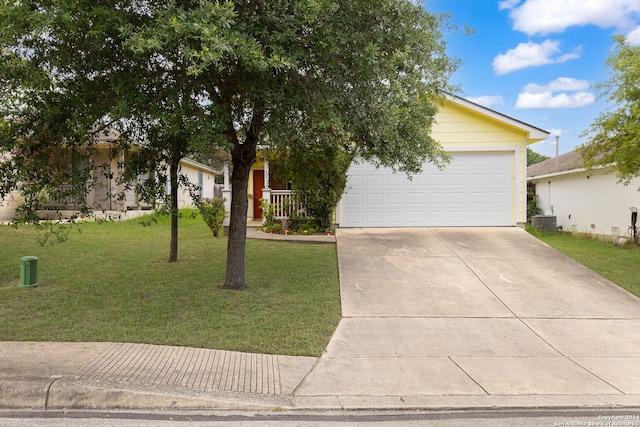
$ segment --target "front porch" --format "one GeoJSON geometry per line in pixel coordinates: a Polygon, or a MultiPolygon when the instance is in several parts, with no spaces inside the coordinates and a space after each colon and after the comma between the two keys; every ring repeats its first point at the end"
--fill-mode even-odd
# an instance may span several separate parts
{"type": "MultiPolygon", "coordinates": [[[[265,220],[262,209],[263,201],[267,200],[270,205],[274,220],[288,220],[293,212],[304,216],[304,207],[299,198],[299,194],[289,188],[289,184],[283,180],[276,177],[271,176],[270,172],[268,158],[263,157],[252,167],[249,178],[248,193],[248,208],[247,217],[249,226],[259,226],[263,225],[265,220]]],[[[230,212],[231,204],[231,193],[229,167],[225,166],[223,172],[224,182],[222,192],[222,196],[225,200],[225,209],[230,212]]],[[[225,218],[225,225],[228,225],[229,217],[225,218]]]]}

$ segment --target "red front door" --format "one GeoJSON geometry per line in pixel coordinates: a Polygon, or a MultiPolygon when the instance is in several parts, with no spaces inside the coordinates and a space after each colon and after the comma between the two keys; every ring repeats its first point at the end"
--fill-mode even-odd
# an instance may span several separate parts
{"type": "Polygon", "coordinates": [[[254,170],[253,173],[253,218],[258,219],[262,218],[262,209],[260,208],[262,196],[263,195],[262,191],[264,187],[264,170],[254,170]]]}

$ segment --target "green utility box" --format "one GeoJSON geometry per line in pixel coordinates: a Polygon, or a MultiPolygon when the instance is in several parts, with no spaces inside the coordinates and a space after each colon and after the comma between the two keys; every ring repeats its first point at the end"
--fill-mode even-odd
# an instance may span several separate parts
{"type": "Polygon", "coordinates": [[[34,287],[38,287],[37,280],[37,264],[38,258],[33,256],[25,256],[20,259],[21,263],[20,274],[20,287],[25,288],[34,287]]]}

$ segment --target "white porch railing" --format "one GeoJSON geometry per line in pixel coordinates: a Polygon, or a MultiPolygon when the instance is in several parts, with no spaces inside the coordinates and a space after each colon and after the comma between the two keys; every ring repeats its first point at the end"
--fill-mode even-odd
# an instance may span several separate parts
{"type": "Polygon", "coordinates": [[[306,216],[303,205],[300,200],[300,195],[296,195],[295,192],[288,190],[270,190],[270,203],[272,204],[274,212],[274,219],[282,220],[289,219],[291,213],[295,212],[302,216],[306,216]]]}

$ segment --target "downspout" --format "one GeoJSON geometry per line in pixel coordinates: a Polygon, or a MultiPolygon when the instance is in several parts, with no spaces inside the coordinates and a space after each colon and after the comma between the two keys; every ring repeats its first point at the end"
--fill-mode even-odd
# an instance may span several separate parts
{"type": "MultiPolygon", "coordinates": [[[[545,215],[550,216],[554,214],[553,206],[551,204],[551,182],[549,179],[548,184],[548,207],[546,213],[545,211],[545,215]]],[[[559,135],[555,136],[556,141],[556,145],[555,166],[557,167],[559,163],[559,135]]]]}
{"type": "Polygon", "coordinates": [[[551,204],[551,182],[549,179],[548,184],[548,207],[546,213],[545,211],[545,215],[549,216],[553,215],[553,208],[551,204]]]}

